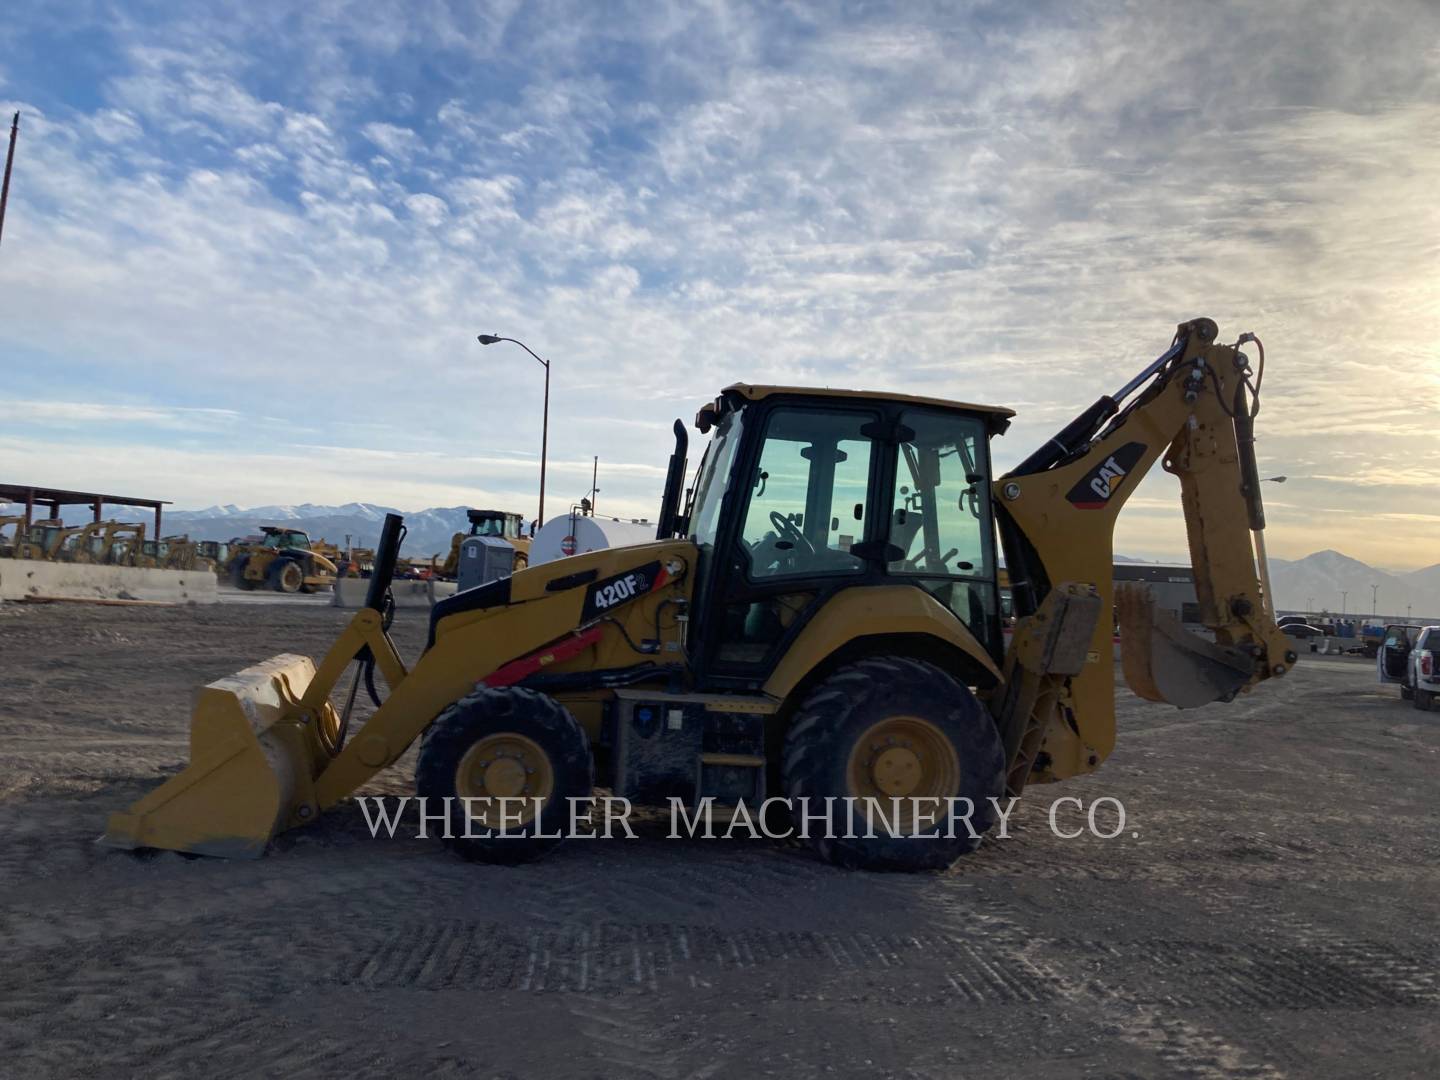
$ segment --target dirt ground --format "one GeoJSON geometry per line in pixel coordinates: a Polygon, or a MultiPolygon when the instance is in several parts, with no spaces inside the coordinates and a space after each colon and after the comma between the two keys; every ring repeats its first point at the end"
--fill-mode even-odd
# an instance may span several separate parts
{"type": "MultiPolygon", "coordinates": [[[[277,841],[266,859],[244,862],[119,853],[94,844],[106,818],[185,763],[189,698],[194,687],[279,651],[323,652],[345,616],[324,606],[270,604],[180,610],[0,605],[0,1075],[13,1076],[643,1078],[1071,1076],[1323,1077],[1433,1075],[1440,1043],[1437,935],[1440,714],[1416,712],[1360,662],[1314,659],[1240,703],[1183,713],[1122,697],[1119,750],[1095,777],[1028,792],[1008,831],[944,875],[868,875],[829,868],[796,843],[666,840],[658,823],[634,840],[573,842],[539,864],[510,869],[464,864],[430,840],[371,840],[353,804],[277,841]],[[1047,826],[1048,807],[1059,796],[1123,799],[1129,820],[1118,839],[1058,839],[1047,826]]],[[[420,617],[402,612],[395,637],[412,658],[424,633],[420,617]]],[[[406,762],[387,775],[385,791],[409,790],[406,762]]],[[[1057,819],[1067,830],[1084,821],[1071,805],[1057,819]]]]}

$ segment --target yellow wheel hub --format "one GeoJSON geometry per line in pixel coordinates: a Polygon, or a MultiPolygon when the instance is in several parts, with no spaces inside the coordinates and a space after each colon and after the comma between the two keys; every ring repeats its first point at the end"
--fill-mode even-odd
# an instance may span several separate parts
{"type": "Polygon", "coordinates": [[[456,794],[462,799],[476,800],[466,806],[469,816],[487,828],[500,828],[503,806],[506,828],[528,823],[536,816],[535,799],[548,799],[554,791],[554,771],[547,754],[540,745],[527,737],[514,733],[500,733],[481,738],[464,754],[456,770],[456,794]],[[498,799],[525,800],[502,804],[498,799]]]}
{"type": "Polygon", "coordinates": [[[871,774],[877,787],[887,795],[896,796],[910,796],[921,781],[921,765],[919,756],[910,748],[903,746],[892,746],[882,752],[875,758],[871,767],[871,774]]]}
{"type": "Polygon", "coordinates": [[[847,765],[847,794],[861,800],[868,798],[879,800],[875,810],[877,828],[883,813],[887,822],[894,812],[890,799],[902,799],[899,809],[899,831],[909,832],[930,826],[945,817],[944,799],[958,796],[961,777],[959,756],[942,730],[932,722],[915,716],[891,716],[871,726],[856,740],[847,765]],[[942,802],[919,804],[918,809],[911,799],[934,799],[942,802]]]}

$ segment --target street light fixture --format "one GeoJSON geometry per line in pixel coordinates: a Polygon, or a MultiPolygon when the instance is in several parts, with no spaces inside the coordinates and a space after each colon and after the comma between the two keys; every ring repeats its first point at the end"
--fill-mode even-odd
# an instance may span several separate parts
{"type": "Polygon", "coordinates": [[[476,339],[483,345],[489,345],[504,341],[517,344],[541,364],[545,370],[544,401],[542,416],[542,454],[541,459],[538,521],[541,526],[545,523],[544,509],[547,449],[548,445],[548,406],[550,371],[550,363],[542,358],[521,341],[512,338],[489,334],[479,334],[476,339]]]}

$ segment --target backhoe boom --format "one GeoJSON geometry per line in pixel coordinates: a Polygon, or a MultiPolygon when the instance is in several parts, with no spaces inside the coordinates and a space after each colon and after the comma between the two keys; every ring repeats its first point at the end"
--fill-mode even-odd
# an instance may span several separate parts
{"type": "Polygon", "coordinates": [[[1091,772],[1109,755],[1116,741],[1111,609],[1117,610],[1126,679],[1140,696],[1189,708],[1229,697],[1287,669],[1295,658],[1274,621],[1259,537],[1264,521],[1254,463],[1252,423],[1258,386],[1240,345],[1216,345],[1217,326],[1206,318],[1180,325],[1174,345],[1113,398],[1103,397],[1013,472],[995,482],[993,490],[1018,618],[1006,664],[1007,692],[992,704],[1010,754],[1010,788],[1091,772]],[[1157,612],[1145,589],[1126,588],[1117,598],[1113,582],[1113,528],[1124,503],[1156,460],[1179,478],[1201,620],[1214,635],[1213,643],[1190,633],[1169,612],[1157,612]],[[1077,664],[1042,643],[1089,639],[1083,662],[1077,664]]]}

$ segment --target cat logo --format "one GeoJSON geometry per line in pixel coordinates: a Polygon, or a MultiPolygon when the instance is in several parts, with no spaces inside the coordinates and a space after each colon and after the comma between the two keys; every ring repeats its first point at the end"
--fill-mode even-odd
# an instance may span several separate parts
{"type": "Polygon", "coordinates": [[[1103,509],[1111,498],[1145,453],[1145,445],[1137,442],[1129,442],[1118,448],[1071,489],[1066,499],[1078,509],[1103,509]]]}
{"type": "Polygon", "coordinates": [[[1090,486],[1101,499],[1108,500],[1111,493],[1111,481],[1122,479],[1126,474],[1126,470],[1122,468],[1112,455],[1102,466],[1098,475],[1091,480],[1090,486]]]}

